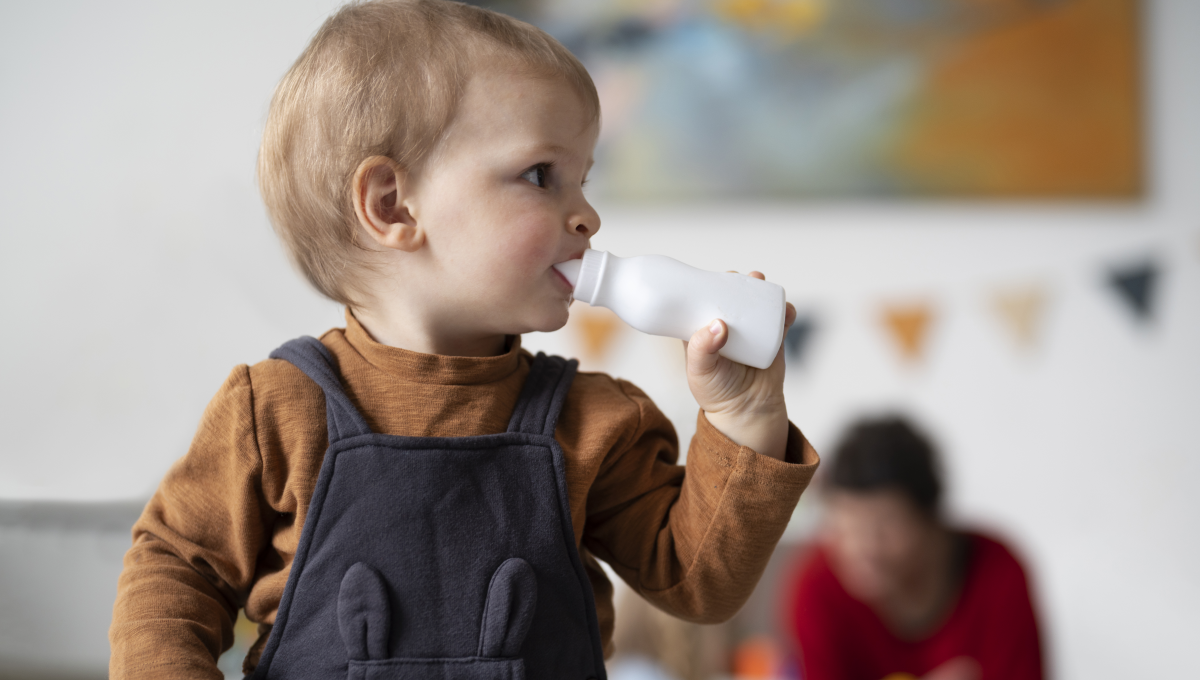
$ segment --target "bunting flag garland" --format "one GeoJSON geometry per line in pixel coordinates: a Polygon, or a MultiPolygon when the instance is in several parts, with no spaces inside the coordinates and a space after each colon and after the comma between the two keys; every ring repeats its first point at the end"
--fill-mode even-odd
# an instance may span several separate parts
{"type": "Polygon", "coordinates": [[[596,361],[603,360],[617,334],[624,325],[614,313],[604,308],[576,305],[570,316],[577,333],[580,337],[584,358],[596,361]]]}
{"type": "MultiPolygon", "coordinates": [[[[994,288],[987,293],[987,304],[1016,347],[1023,350],[1032,350],[1041,341],[1052,294],[1044,282],[1036,281],[994,288]]],[[[1144,257],[1110,265],[1103,276],[1104,283],[1139,324],[1148,324],[1154,320],[1165,270],[1161,257],[1144,257]]],[[[924,357],[939,309],[928,300],[910,300],[906,302],[883,303],[878,309],[878,319],[890,337],[901,360],[909,364],[919,363],[924,357]]],[[[576,306],[572,311],[570,324],[581,358],[594,362],[606,361],[615,340],[627,325],[608,309],[576,306]]],[[[814,337],[819,332],[825,333],[824,322],[811,312],[799,314],[784,338],[784,353],[790,367],[804,367],[809,362],[814,337]]]]}
{"type": "Polygon", "coordinates": [[[1025,286],[1001,290],[992,295],[992,307],[1009,331],[1015,343],[1023,349],[1030,349],[1035,345],[1046,305],[1047,297],[1044,286],[1033,284],[1025,286]]]}
{"type": "Polygon", "coordinates": [[[816,327],[816,320],[812,315],[798,316],[789,329],[784,339],[786,360],[797,365],[802,365],[816,327]]]}
{"type": "Polygon", "coordinates": [[[881,319],[889,331],[902,357],[908,362],[916,362],[922,357],[928,335],[928,331],[934,316],[932,307],[927,304],[911,304],[907,305],[891,305],[884,308],[881,319]]]}
{"type": "Polygon", "coordinates": [[[1127,305],[1138,321],[1145,323],[1152,319],[1156,300],[1155,294],[1158,280],[1161,272],[1156,262],[1146,261],[1141,263],[1113,269],[1109,272],[1108,282],[1127,305]]]}

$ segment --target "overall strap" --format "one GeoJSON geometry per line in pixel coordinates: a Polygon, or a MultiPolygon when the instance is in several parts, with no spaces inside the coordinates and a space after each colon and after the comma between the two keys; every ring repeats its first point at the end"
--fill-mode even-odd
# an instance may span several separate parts
{"type": "Polygon", "coordinates": [[[269,355],[273,359],[281,359],[292,363],[322,388],[326,400],[328,437],[330,444],[345,438],[371,433],[370,427],[344,391],[332,354],[320,341],[310,336],[303,336],[287,342],[269,355]]]}
{"type": "Polygon", "coordinates": [[[530,371],[519,397],[508,427],[508,432],[544,435],[553,437],[557,420],[578,366],[578,362],[539,352],[532,363],[530,371]]]}

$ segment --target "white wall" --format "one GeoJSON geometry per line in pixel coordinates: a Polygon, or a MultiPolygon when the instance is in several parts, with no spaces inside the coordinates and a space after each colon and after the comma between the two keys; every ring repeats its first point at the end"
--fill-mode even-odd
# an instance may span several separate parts
{"type": "MultiPolygon", "coordinates": [[[[1182,677],[1195,674],[1191,648],[1200,636],[1200,501],[1191,486],[1200,473],[1192,432],[1200,407],[1200,83],[1200,2],[1160,0],[1146,3],[1151,197],[1139,205],[1037,205],[905,204],[733,205],[635,209],[600,206],[605,225],[594,245],[623,255],[658,251],[712,269],[760,269],[787,287],[794,302],[820,310],[824,323],[806,367],[788,376],[790,414],[818,445],[828,447],[846,420],[864,409],[909,408],[928,425],[947,450],[955,514],[997,528],[1014,540],[1034,572],[1059,678],[1182,677]],[[992,285],[1044,281],[1053,296],[1042,345],[1031,355],[1013,351],[986,305],[992,285]],[[898,364],[874,317],[878,300],[928,295],[941,310],[927,361],[917,368],[898,364]],[[1147,253],[1161,257],[1166,267],[1157,324],[1139,330],[1103,287],[1102,267],[1147,253]]],[[[312,295],[289,269],[269,229],[253,183],[254,158],[271,88],[335,2],[7,3],[0,5],[0,359],[0,425],[9,436],[0,451],[0,498],[113,499],[146,497],[172,461],[184,452],[204,405],[235,363],[258,361],[283,340],[340,324],[340,311],[312,295]]],[[[672,346],[658,340],[625,335],[609,368],[644,385],[688,435],[695,417],[672,346]]],[[[561,334],[527,338],[529,347],[571,347],[561,334]]]]}

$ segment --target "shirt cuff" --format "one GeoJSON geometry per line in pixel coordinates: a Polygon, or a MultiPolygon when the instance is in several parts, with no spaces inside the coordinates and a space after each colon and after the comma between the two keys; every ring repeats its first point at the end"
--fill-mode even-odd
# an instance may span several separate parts
{"type": "Polygon", "coordinates": [[[700,409],[697,419],[697,426],[692,448],[704,451],[715,458],[717,464],[771,485],[790,487],[800,492],[808,486],[820,462],[818,454],[794,423],[788,421],[788,435],[784,458],[780,460],[759,453],[748,447],[738,445],[727,437],[708,421],[704,411],[700,409]]]}

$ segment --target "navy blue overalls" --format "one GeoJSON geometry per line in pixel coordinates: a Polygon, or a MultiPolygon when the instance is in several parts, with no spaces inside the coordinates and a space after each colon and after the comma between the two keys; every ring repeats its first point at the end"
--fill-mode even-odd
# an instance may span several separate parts
{"type": "Polygon", "coordinates": [[[506,433],[466,437],[408,437],[373,433],[343,390],[332,354],[315,338],[305,337],[288,342],[270,355],[293,363],[322,388],[326,399],[329,442],[273,629],[252,678],[384,680],[566,680],[606,677],[592,591],[576,547],[565,482],[563,452],[554,438],[555,423],[576,370],[576,362],[539,354],[534,361],[506,433]]]}

